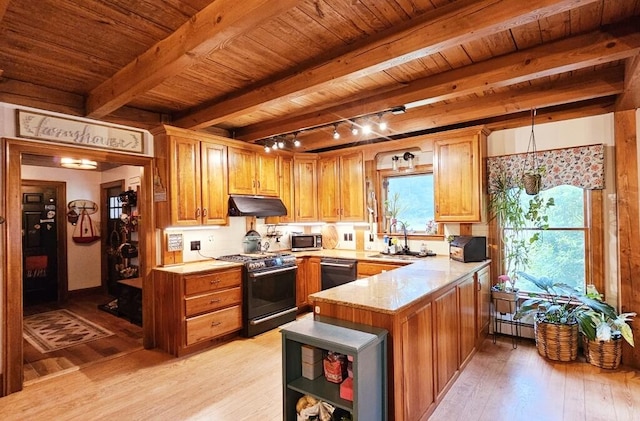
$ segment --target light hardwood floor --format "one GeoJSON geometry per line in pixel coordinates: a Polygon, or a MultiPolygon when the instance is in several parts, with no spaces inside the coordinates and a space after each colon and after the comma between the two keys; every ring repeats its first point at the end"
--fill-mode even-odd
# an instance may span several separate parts
{"type": "MultiPolygon", "coordinates": [[[[26,386],[23,391],[0,399],[0,420],[87,420],[91,419],[146,420],[282,420],[281,359],[281,336],[276,329],[251,339],[238,339],[204,352],[177,359],[158,351],[142,350],[98,364],[94,364],[70,373],[26,386]]],[[[631,370],[604,371],[583,362],[555,364],[540,357],[531,342],[521,342],[514,351],[509,340],[501,338],[496,345],[487,339],[431,418],[431,420],[485,420],[489,421],[533,419],[543,421],[605,420],[609,421],[640,420],[640,372],[631,370]]]]}
{"type": "Polygon", "coordinates": [[[60,350],[43,354],[24,339],[23,344],[24,348],[23,355],[25,384],[43,380],[51,376],[63,374],[87,365],[96,363],[131,352],[142,349],[142,327],[134,324],[127,320],[98,309],[98,304],[103,304],[113,299],[109,295],[98,293],[94,293],[73,298],[60,306],[56,303],[35,305],[25,308],[24,315],[41,313],[62,308],[69,310],[111,331],[114,335],[60,350]]]}

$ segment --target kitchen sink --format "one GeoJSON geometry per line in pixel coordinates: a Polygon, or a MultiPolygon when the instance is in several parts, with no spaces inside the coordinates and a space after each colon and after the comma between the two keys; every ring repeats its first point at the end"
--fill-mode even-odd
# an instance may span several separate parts
{"type": "Polygon", "coordinates": [[[389,254],[381,253],[369,255],[366,257],[375,258],[379,258],[407,260],[416,260],[431,256],[435,256],[435,254],[420,255],[418,252],[413,252],[409,251],[408,253],[402,254],[389,254]]]}

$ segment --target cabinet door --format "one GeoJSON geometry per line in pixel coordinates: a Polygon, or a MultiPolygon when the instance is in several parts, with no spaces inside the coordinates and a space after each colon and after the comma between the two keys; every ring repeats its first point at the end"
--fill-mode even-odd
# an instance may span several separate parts
{"type": "Polygon", "coordinates": [[[467,138],[440,140],[434,141],[434,162],[433,166],[435,189],[435,219],[439,222],[479,222],[481,218],[481,212],[483,195],[481,165],[484,157],[480,150],[485,142],[481,143],[480,134],[467,138]]]}
{"type": "Polygon", "coordinates": [[[297,258],[296,263],[298,267],[297,269],[296,282],[296,306],[300,308],[309,304],[308,302],[307,283],[308,272],[307,268],[308,258],[297,258]]]}
{"type": "Polygon", "coordinates": [[[491,284],[490,267],[487,266],[476,273],[477,281],[477,307],[476,311],[477,323],[476,331],[477,335],[477,340],[481,341],[488,332],[490,321],[490,305],[491,295],[490,288],[491,284]]]}
{"type": "Polygon", "coordinates": [[[463,365],[474,350],[476,341],[476,318],[475,311],[476,307],[475,303],[476,285],[474,276],[469,276],[458,285],[459,316],[460,324],[460,355],[459,366],[463,365]]]}
{"type": "Polygon", "coordinates": [[[318,196],[319,200],[318,205],[319,219],[324,222],[334,222],[340,220],[340,184],[348,181],[340,179],[338,170],[339,162],[337,157],[332,157],[318,160],[318,196]]]}
{"type": "Polygon", "coordinates": [[[314,222],[318,221],[317,199],[317,163],[316,159],[304,158],[294,158],[294,169],[295,191],[294,195],[295,205],[295,217],[297,222],[314,222]]]}
{"type": "Polygon", "coordinates": [[[256,192],[258,195],[273,196],[279,196],[279,175],[278,156],[273,154],[268,155],[260,154],[256,154],[256,180],[257,178],[256,187],[256,192]]]}
{"type": "Polygon", "coordinates": [[[280,156],[280,197],[287,210],[287,215],[281,216],[279,217],[279,221],[283,223],[293,222],[295,213],[294,202],[294,183],[293,158],[280,156]]]}
{"type": "Polygon", "coordinates": [[[321,259],[318,257],[309,258],[307,265],[307,295],[312,294],[321,290],[321,268],[320,263],[321,259]]]}
{"type": "MultiPolygon", "coordinates": [[[[340,217],[342,221],[365,221],[365,199],[364,158],[362,152],[357,152],[340,157],[340,173],[337,184],[340,188],[340,202],[341,206],[340,217]]],[[[324,200],[324,196],[320,197],[324,200]]]]}
{"type": "Polygon", "coordinates": [[[416,420],[421,419],[435,400],[434,386],[433,351],[432,304],[430,303],[414,313],[410,314],[402,324],[402,348],[403,400],[400,404],[404,406],[404,420],[416,420]]]}
{"type": "Polygon", "coordinates": [[[200,225],[202,208],[201,199],[200,142],[197,140],[175,136],[171,138],[171,159],[170,161],[172,166],[170,188],[173,193],[173,199],[171,202],[171,220],[173,225],[200,225]]]}
{"type": "Polygon", "coordinates": [[[202,176],[202,223],[212,225],[223,225],[227,223],[228,205],[227,174],[227,152],[225,146],[206,142],[202,142],[201,146],[202,166],[201,164],[202,176]]]}
{"type": "Polygon", "coordinates": [[[438,333],[435,335],[436,369],[437,376],[436,381],[436,394],[439,396],[455,374],[458,368],[458,350],[459,346],[458,333],[458,319],[457,290],[453,288],[435,300],[435,331],[438,333]]]}
{"type": "Polygon", "coordinates": [[[256,190],[256,181],[255,176],[256,172],[255,155],[253,151],[238,148],[230,147],[228,149],[228,190],[229,194],[255,194],[256,190]]]}

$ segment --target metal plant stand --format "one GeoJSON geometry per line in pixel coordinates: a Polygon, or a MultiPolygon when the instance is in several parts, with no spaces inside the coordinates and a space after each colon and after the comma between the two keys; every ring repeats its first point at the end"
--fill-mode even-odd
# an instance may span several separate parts
{"type": "Polygon", "coordinates": [[[514,315],[518,312],[519,306],[517,292],[492,291],[492,305],[491,309],[493,322],[493,342],[495,345],[497,333],[502,332],[502,325],[509,325],[510,327],[513,349],[517,348],[517,341],[520,336],[522,323],[514,319],[514,315]]]}

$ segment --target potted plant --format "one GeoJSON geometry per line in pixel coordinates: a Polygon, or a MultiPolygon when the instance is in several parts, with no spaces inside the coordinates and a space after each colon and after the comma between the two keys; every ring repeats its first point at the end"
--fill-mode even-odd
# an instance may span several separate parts
{"type": "Polygon", "coordinates": [[[511,279],[508,275],[500,275],[498,278],[499,282],[491,287],[491,292],[493,301],[496,311],[502,314],[514,314],[517,308],[516,303],[518,299],[518,290],[515,286],[515,279],[511,279]]]}
{"type": "Polygon", "coordinates": [[[572,361],[577,358],[578,346],[578,335],[581,328],[586,322],[587,315],[591,311],[601,314],[611,315],[612,307],[601,301],[582,294],[572,286],[559,282],[555,282],[546,276],[536,277],[520,271],[519,275],[531,282],[545,293],[529,293],[530,298],[524,302],[514,317],[517,321],[528,315],[533,314],[535,341],[539,354],[552,360],[561,361],[572,361]]]}
{"type": "Polygon", "coordinates": [[[598,310],[591,308],[584,309],[579,320],[580,330],[583,335],[583,345],[586,361],[593,365],[607,369],[616,369],[620,363],[622,347],[622,339],[626,340],[630,345],[634,346],[633,332],[628,323],[637,313],[618,313],[613,307],[606,303],[602,302],[602,295],[590,284],[587,288],[587,297],[602,303],[602,309],[598,310]]]}
{"type": "Polygon", "coordinates": [[[385,211],[385,216],[388,220],[388,225],[389,231],[390,233],[393,226],[394,228],[398,216],[406,207],[401,203],[400,198],[400,194],[397,192],[395,192],[384,201],[385,211]]]}

